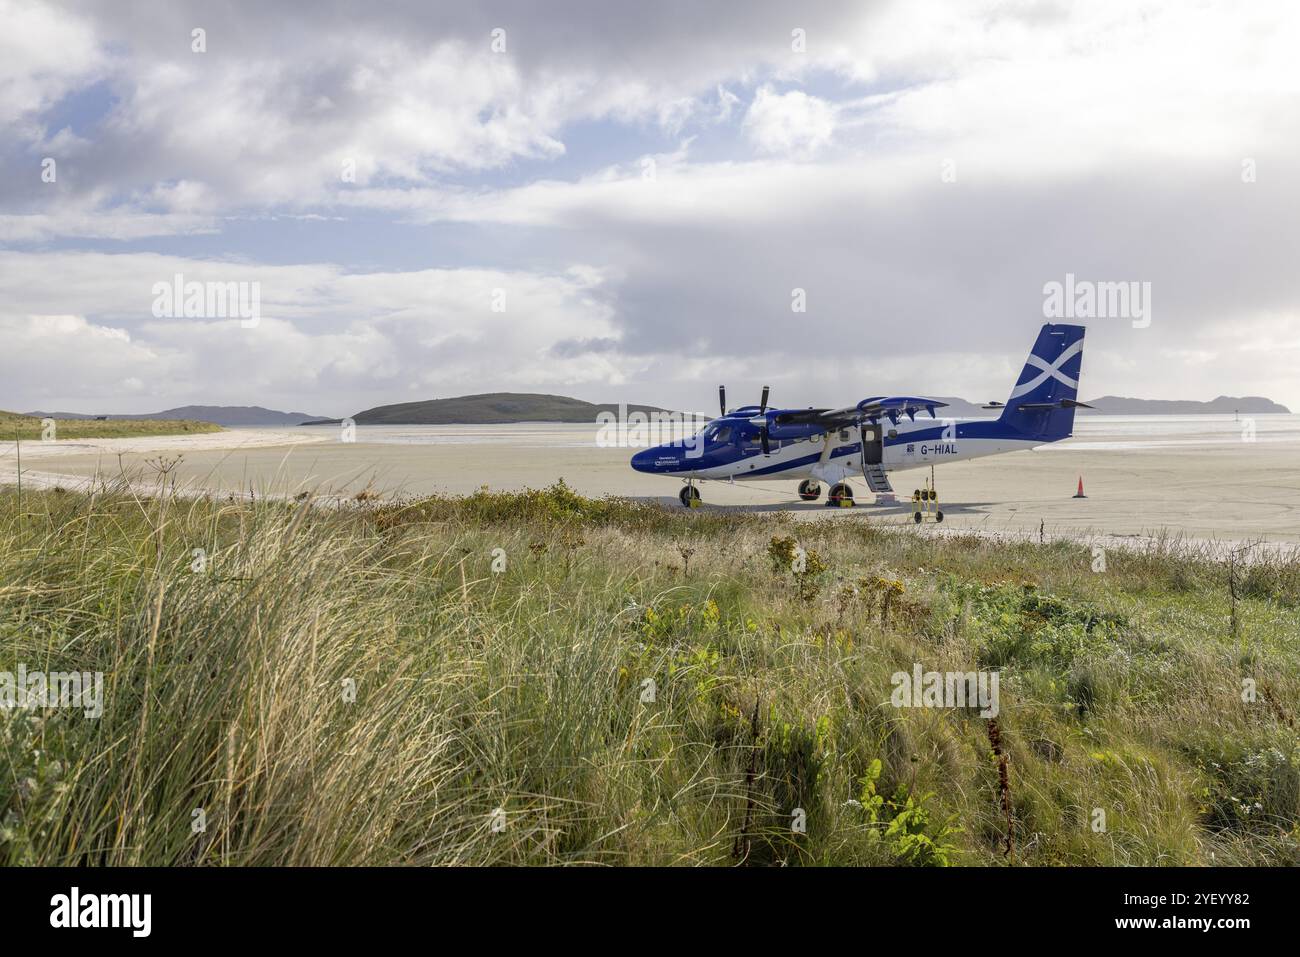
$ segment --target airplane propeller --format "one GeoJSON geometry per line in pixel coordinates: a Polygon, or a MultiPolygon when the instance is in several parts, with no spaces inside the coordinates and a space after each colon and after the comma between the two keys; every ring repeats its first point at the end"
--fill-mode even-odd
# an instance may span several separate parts
{"type": "MultiPolygon", "coordinates": [[[[771,388],[765,384],[762,389],[759,410],[759,417],[763,420],[759,425],[759,433],[761,445],[765,455],[770,454],[770,445],[766,413],[771,388]]],[[[719,399],[721,416],[727,416],[725,392],[725,385],[719,385],[719,399]]]]}

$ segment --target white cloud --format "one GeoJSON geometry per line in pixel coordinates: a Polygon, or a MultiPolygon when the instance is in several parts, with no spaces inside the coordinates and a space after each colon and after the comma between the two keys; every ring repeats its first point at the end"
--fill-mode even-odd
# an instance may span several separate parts
{"type": "Polygon", "coordinates": [[[717,105],[715,116],[715,122],[725,122],[730,118],[735,107],[739,105],[740,98],[720,84],[717,87],[717,105]]]}
{"type": "Polygon", "coordinates": [[[78,86],[97,77],[106,63],[106,55],[96,40],[90,23],[55,7],[12,0],[0,0],[0,22],[5,26],[0,32],[0,128],[10,125],[11,132],[35,140],[41,127],[31,119],[36,112],[50,106],[78,86]]]}
{"type": "Polygon", "coordinates": [[[595,5],[584,16],[586,42],[575,42],[558,18],[522,6],[501,11],[511,39],[509,54],[492,54],[481,18],[448,10],[436,30],[412,8],[389,8],[360,20],[332,10],[294,24],[295,43],[284,44],[273,6],[197,13],[181,3],[98,16],[94,29],[55,8],[24,5],[19,27],[29,32],[0,71],[0,120],[20,114],[26,124],[79,80],[108,75],[119,101],[92,139],[51,130],[48,144],[87,161],[77,182],[30,200],[38,208],[4,210],[34,222],[4,226],[11,241],[62,235],[130,238],[190,231],[186,223],[137,219],[158,183],[182,180],[209,191],[230,212],[239,209],[355,203],[357,189],[404,191],[439,186],[458,177],[566,155],[566,129],[585,120],[649,121],[674,137],[692,123],[724,121],[739,101],[726,85],[758,83],[744,121],[747,141],[763,154],[804,158],[864,151],[954,158],[964,174],[1009,164],[1023,176],[1048,179],[1160,156],[1181,163],[1293,148],[1300,134],[1299,77],[1291,51],[1300,45],[1300,16],[1286,3],[1250,5],[1103,2],[1080,7],[1031,7],[1002,3],[822,4],[798,15],[809,39],[806,55],[789,51],[790,11],[781,3],[756,3],[722,29],[689,5],[667,17],[595,5]],[[830,74],[879,87],[871,96],[831,98],[832,89],[775,91],[770,77],[791,81],[830,74]],[[208,23],[209,53],[192,54],[185,24],[208,23]],[[96,215],[52,215],[52,205],[86,208],[95,196],[96,215]],[[355,171],[355,183],[343,182],[344,163],[355,171]]]}
{"type": "Polygon", "coordinates": [[[313,397],[285,405],[314,405],[307,411],[344,414],[386,401],[413,385],[432,395],[479,391],[497,384],[559,382],[590,375],[583,356],[561,359],[550,354],[555,343],[587,335],[618,336],[600,292],[605,279],[600,270],[582,266],[558,275],[486,269],[434,269],[403,272],[348,273],[328,265],[276,266],[142,254],[32,253],[0,252],[0,333],[7,344],[0,361],[0,409],[60,405],[73,412],[83,407],[129,412],[190,402],[250,404],[264,397],[313,397]],[[157,319],[152,316],[153,284],[172,281],[179,272],[186,281],[259,282],[262,317],[256,328],[242,328],[238,319],[157,319]],[[148,383],[139,394],[123,395],[122,381],[134,374],[148,383]],[[77,311],[55,314],[55,305],[77,311]]]}
{"type": "Polygon", "coordinates": [[[775,93],[769,85],[758,89],[745,118],[745,128],[753,143],[765,153],[793,156],[811,156],[830,142],[835,129],[835,111],[832,105],[821,99],[796,90],[781,94],[775,93]]]}
{"type": "Polygon", "coordinates": [[[127,241],[153,237],[185,235],[217,232],[218,220],[212,215],[198,215],[187,212],[146,212],[135,206],[125,208],[115,207],[92,195],[56,202],[43,211],[18,214],[0,213],[0,241],[13,243],[40,242],[63,237],[127,241]]]}

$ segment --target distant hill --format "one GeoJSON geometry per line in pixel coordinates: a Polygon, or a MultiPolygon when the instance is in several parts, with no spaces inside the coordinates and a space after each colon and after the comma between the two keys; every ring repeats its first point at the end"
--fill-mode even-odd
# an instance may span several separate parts
{"type": "MultiPolygon", "coordinates": [[[[307,414],[292,412],[287,413],[256,406],[196,406],[192,405],[170,409],[155,413],[135,414],[109,414],[105,417],[111,421],[154,420],[186,420],[206,422],[228,427],[279,426],[295,426],[321,417],[307,414]]],[[[36,411],[25,414],[31,416],[70,420],[87,420],[100,418],[99,414],[36,411]]]]}
{"type": "MultiPolygon", "coordinates": [[[[384,425],[498,424],[529,422],[591,423],[600,412],[618,412],[617,404],[597,404],[569,397],[548,394],[500,392],[386,405],[369,409],[352,416],[357,424],[384,425]]],[[[211,406],[189,405],[153,413],[105,415],[108,421],[181,420],[210,423],[229,428],[335,424],[340,421],[299,412],[284,412],[257,406],[211,406]]],[[[1105,395],[1088,403],[1096,408],[1092,414],[1120,414],[1125,415],[1235,413],[1252,414],[1289,413],[1289,409],[1266,398],[1220,396],[1210,401],[1143,399],[1105,395]]],[[[1000,413],[958,397],[935,396],[949,405],[936,412],[941,417],[995,417],[1000,413]]],[[[99,419],[101,414],[34,411],[23,414],[39,419],[47,417],[65,421],[99,419]]],[[[668,411],[655,406],[628,405],[626,412],[659,413],[668,411]]]]}
{"type": "MultiPolygon", "coordinates": [[[[1087,404],[1094,406],[1095,414],[1113,414],[1136,415],[1167,414],[1185,415],[1192,414],[1231,414],[1235,412],[1254,414],[1289,413],[1289,408],[1262,397],[1252,396],[1237,397],[1221,396],[1209,401],[1143,399],[1113,396],[1104,396],[1097,399],[1089,400],[1087,404]]],[[[1083,415],[1089,410],[1080,410],[1083,415]]]]}
{"type": "MultiPolygon", "coordinates": [[[[1288,408],[1264,397],[1250,396],[1242,397],[1220,396],[1211,401],[1143,399],[1108,395],[1097,399],[1088,400],[1087,404],[1094,406],[1094,410],[1080,409],[1080,414],[1150,415],[1231,414],[1238,411],[1244,414],[1290,413],[1288,408]]],[[[961,418],[997,416],[1000,411],[982,409],[979,405],[960,398],[935,396],[950,404],[938,414],[961,418]]]]}
{"type": "MultiPolygon", "coordinates": [[[[542,422],[591,423],[600,412],[619,413],[617,404],[597,404],[558,395],[523,393],[490,393],[379,406],[356,414],[353,418],[357,424],[383,425],[494,424],[534,421],[542,422]]],[[[667,411],[653,406],[627,405],[625,411],[647,413],[667,411]]]]}
{"type": "MultiPolygon", "coordinates": [[[[530,393],[488,393],[466,396],[384,405],[360,412],[352,417],[357,424],[388,425],[501,424],[524,422],[590,423],[602,412],[618,412],[618,405],[592,403],[564,396],[530,393]]],[[[1209,402],[1166,400],[1151,400],[1106,396],[1088,403],[1100,414],[1140,414],[1269,413],[1288,413],[1287,408],[1262,397],[1219,397],[1209,402]]],[[[941,417],[996,417],[1000,412],[958,397],[935,396],[949,404],[936,412],[941,417]]],[[[655,406],[629,405],[625,411],[649,413],[667,411],[655,406]]],[[[336,424],[339,419],[321,419],[301,424],[336,424]]]]}

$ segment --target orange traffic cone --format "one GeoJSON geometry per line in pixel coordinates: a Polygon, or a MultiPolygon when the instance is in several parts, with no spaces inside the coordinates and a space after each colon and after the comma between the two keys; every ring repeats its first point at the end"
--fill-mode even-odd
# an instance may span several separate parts
{"type": "Polygon", "coordinates": [[[1082,478],[1080,474],[1077,491],[1073,498],[1084,498],[1088,497],[1084,493],[1082,478]]]}

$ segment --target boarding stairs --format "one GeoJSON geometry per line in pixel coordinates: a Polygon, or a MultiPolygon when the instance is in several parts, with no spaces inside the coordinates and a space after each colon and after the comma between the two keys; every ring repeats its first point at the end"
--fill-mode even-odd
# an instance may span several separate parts
{"type": "Polygon", "coordinates": [[[872,492],[879,493],[892,493],[893,490],[883,466],[879,463],[874,464],[864,464],[863,469],[863,476],[872,492]]]}

